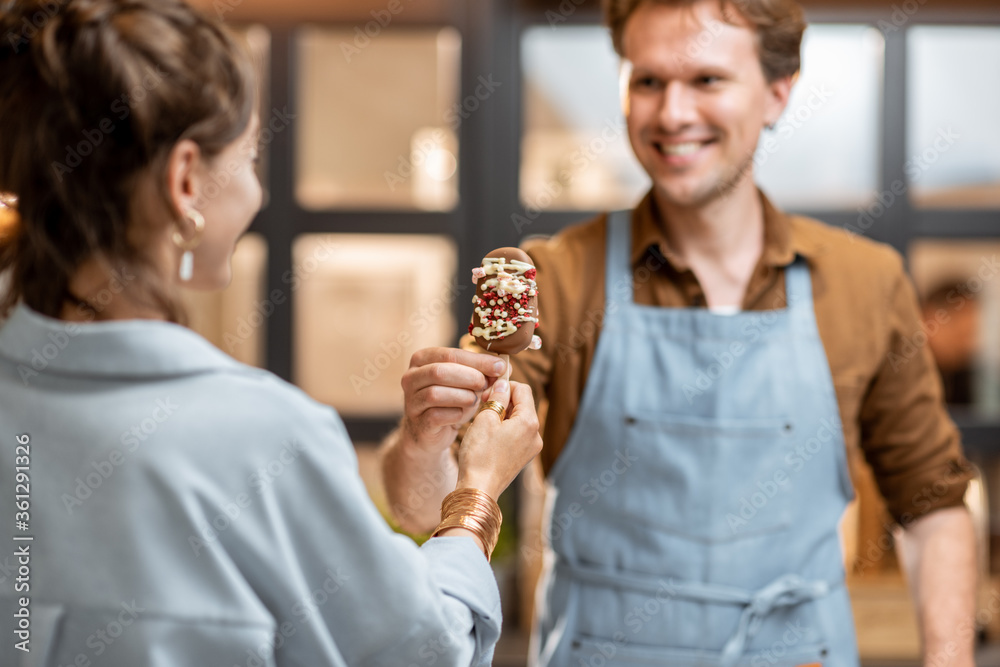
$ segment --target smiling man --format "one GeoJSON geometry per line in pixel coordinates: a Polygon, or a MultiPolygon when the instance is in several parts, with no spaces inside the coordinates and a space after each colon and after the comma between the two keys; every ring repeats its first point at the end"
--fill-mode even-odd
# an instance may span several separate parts
{"type": "MultiPolygon", "coordinates": [[[[917,303],[899,257],[893,249],[776,209],[754,184],[754,153],[762,133],[785,113],[799,63],[803,13],[793,0],[609,0],[605,14],[622,61],[628,138],[654,186],[634,210],[610,213],[525,247],[537,265],[543,348],[514,357],[514,373],[549,403],[542,460],[552,490],[548,536],[554,556],[541,599],[533,659],[546,667],[602,665],[858,665],[858,656],[837,528],[853,492],[849,462],[863,456],[871,466],[890,511],[905,529],[904,541],[928,665],[972,665],[975,558],[972,525],[962,502],[970,474],[956,429],[946,414],[936,369],[926,347],[893,365],[920,327],[917,303]]],[[[412,410],[386,447],[386,482],[401,522],[414,530],[434,527],[441,498],[454,479],[453,441],[490,380],[493,358],[457,350],[431,349],[416,353],[403,384],[412,410]],[[428,481],[437,479],[440,489],[427,494],[428,481]]]]}

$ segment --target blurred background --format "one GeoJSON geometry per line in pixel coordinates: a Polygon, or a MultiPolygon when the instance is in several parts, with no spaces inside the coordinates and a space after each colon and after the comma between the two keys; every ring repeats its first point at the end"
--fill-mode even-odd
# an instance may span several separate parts
{"type": "MultiPolygon", "coordinates": [[[[618,62],[593,0],[193,0],[243,34],[256,56],[262,82],[263,157],[258,168],[267,193],[265,208],[237,249],[232,286],[219,295],[187,294],[194,327],[234,358],[274,371],[340,411],[358,448],[361,469],[375,501],[386,508],[374,447],[399,419],[402,403],[399,380],[416,348],[455,344],[471,314],[469,271],[489,249],[548,234],[602,210],[632,207],[649,185],[632,155],[619,105],[618,62]]],[[[979,530],[982,579],[980,613],[981,665],[1000,665],[1000,578],[1000,210],[1000,5],[994,0],[808,0],[802,74],[785,115],[756,156],[758,182],[778,205],[894,246],[906,258],[922,303],[926,336],[914,336],[915,345],[929,345],[938,360],[953,416],[962,429],[967,453],[982,472],[967,497],[979,530]]],[[[860,495],[843,520],[845,555],[864,665],[918,665],[919,638],[885,508],[863,463],[852,472],[860,495]]],[[[505,631],[495,665],[523,665],[542,544],[537,528],[545,489],[538,470],[528,470],[503,498],[506,527],[493,563],[505,598],[505,631]]]]}

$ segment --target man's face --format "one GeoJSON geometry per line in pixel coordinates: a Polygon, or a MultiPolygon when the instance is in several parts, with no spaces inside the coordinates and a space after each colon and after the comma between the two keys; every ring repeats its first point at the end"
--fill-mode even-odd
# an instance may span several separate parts
{"type": "Polygon", "coordinates": [[[631,16],[624,27],[623,44],[628,88],[626,110],[629,137],[636,156],[650,176],[658,196],[663,202],[686,208],[701,207],[726,194],[739,185],[752,184],[752,158],[762,127],[777,120],[787,101],[791,86],[790,77],[767,83],[760,64],[754,31],[731,6],[725,19],[717,0],[700,0],[689,6],[667,6],[652,2],[643,3],[631,16]]]}

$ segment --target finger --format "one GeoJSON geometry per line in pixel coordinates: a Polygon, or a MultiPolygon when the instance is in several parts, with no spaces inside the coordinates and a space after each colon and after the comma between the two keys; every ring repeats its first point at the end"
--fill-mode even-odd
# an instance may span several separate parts
{"type": "Polygon", "coordinates": [[[511,405],[508,416],[512,419],[518,419],[524,417],[528,417],[532,419],[537,419],[537,415],[534,403],[533,394],[529,385],[518,382],[511,382],[511,405]]]}
{"type": "Polygon", "coordinates": [[[429,428],[438,428],[446,426],[457,426],[467,422],[466,411],[458,408],[431,408],[424,412],[421,418],[424,425],[429,428]]]}
{"type": "Polygon", "coordinates": [[[453,348],[426,348],[416,351],[411,358],[410,368],[441,363],[461,365],[478,371],[484,375],[492,377],[500,377],[506,370],[507,364],[496,355],[485,353],[479,353],[453,348]]]}
{"type": "Polygon", "coordinates": [[[507,380],[500,378],[493,384],[483,401],[498,401],[505,409],[509,406],[511,393],[510,384],[507,380]]]}
{"type": "Polygon", "coordinates": [[[478,411],[474,419],[474,424],[479,422],[483,419],[482,415],[489,414],[486,418],[492,424],[502,423],[506,417],[506,409],[509,402],[509,394],[510,392],[509,383],[501,378],[497,380],[489,392],[489,396],[478,411]],[[502,410],[498,412],[493,409],[484,409],[487,403],[498,402],[502,410]],[[498,419],[495,421],[491,418],[495,415],[498,419]]]}
{"type": "Polygon", "coordinates": [[[481,392],[488,384],[487,378],[478,370],[458,364],[441,362],[443,363],[434,363],[407,371],[404,389],[411,393],[415,393],[427,387],[436,386],[449,387],[477,392],[481,392]]]}
{"type": "Polygon", "coordinates": [[[457,408],[462,411],[474,407],[478,402],[478,392],[462,389],[436,385],[424,388],[414,393],[409,399],[407,412],[416,416],[428,410],[438,408],[457,408]]]}

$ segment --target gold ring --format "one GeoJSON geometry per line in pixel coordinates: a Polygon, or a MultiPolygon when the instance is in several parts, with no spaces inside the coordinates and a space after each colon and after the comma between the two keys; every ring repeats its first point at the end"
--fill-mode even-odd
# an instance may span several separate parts
{"type": "Polygon", "coordinates": [[[477,415],[485,410],[490,410],[497,414],[501,422],[504,421],[506,414],[506,409],[501,402],[491,400],[482,405],[477,412],[477,415]]]}

